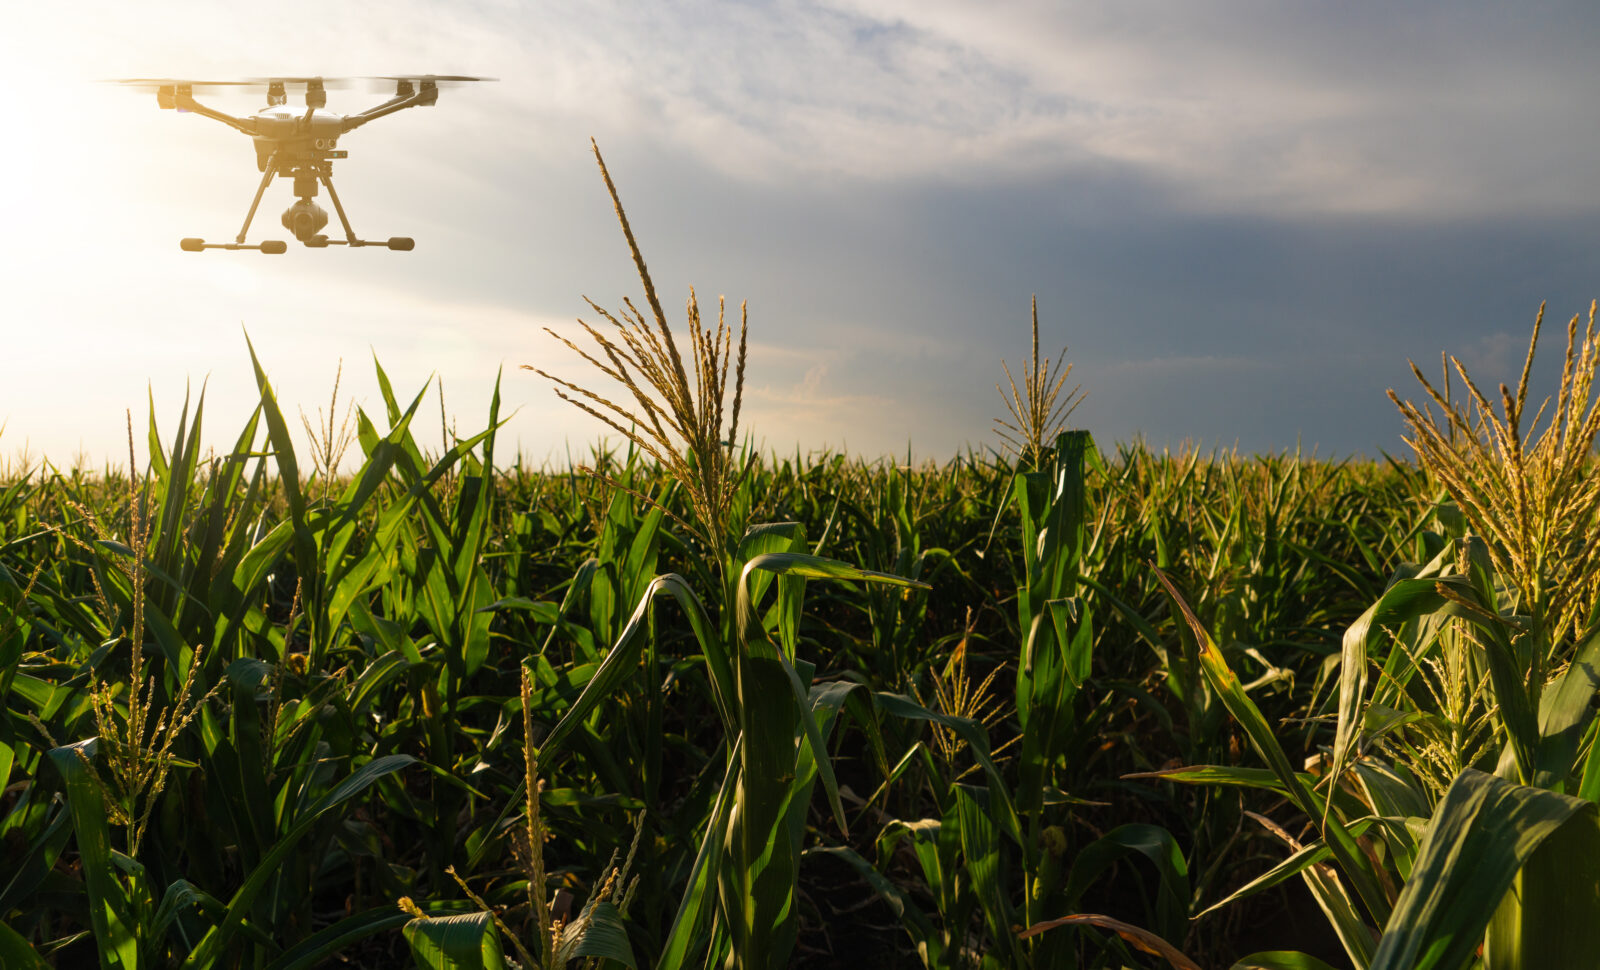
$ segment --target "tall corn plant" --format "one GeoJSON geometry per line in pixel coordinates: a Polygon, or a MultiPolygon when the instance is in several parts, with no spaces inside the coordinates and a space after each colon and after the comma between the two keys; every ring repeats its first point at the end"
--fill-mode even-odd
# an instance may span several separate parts
{"type": "MultiPolygon", "coordinates": [[[[1395,398],[1410,427],[1409,443],[1455,505],[1438,513],[1441,523],[1460,517],[1453,539],[1418,539],[1431,556],[1424,565],[1405,566],[1344,636],[1337,733],[1324,785],[1297,774],[1201,625],[1168,584],[1203,648],[1205,674],[1273,770],[1265,776],[1210,766],[1162,773],[1173,780],[1258,785],[1287,794],[1323,837],[1235,895],[1247,894],[1295,874],[1303,876],[1334,925],[1352,961],[1361,968],[1467,967],[1478,957],[1492,969],[1583,964],[1600,944],[1600,878],[1592,867],[1571,864],[1600,849],[1600,762],[1592,701],[1600,687],[1600,633],[1593,624],[1592,537],[1600,510],[1591,457],[1600,411],[1590,394],[1600,357],[1593,310],[1581,344],[1574,317],[1555,406],[1542,433],[1534,434],[1547,401],[1526,431],[1522,426],[1539,323],[1516,391],[1501,385],[1498,415],[1458,361],[1450,361],[1469,393],[1465,407],[1415,372],[1440,414],[1395,398]],[[1369,695],[1369,657],[1380,653],[1383,673],[1369,695]],[[1331,854],[1345,882],[1316,865],[1331,854]],[[1345,883],[1356,889],[1361,908],[1345,895],[1345,883]]],[[[1251,966],[1289,966],[1261,954],[1251,966]]]]}
{"type": "Polygon", "coordinates": [[[627,299],[618,315],[590,302],[590,306],[611,325],[610,333],[579,321],[598,348],[594,354],[546,329],[633,398],[631,404],[622,404],[531,365],[522,365],[555,384],[558,396],[595,417],[635,445],[683,485],[693,517],[680,522],[719,560],[727,553],[727,517],[744,470],[738,461],[738,435],[746,354],[747,321],[745,307],[741,305],[732,402],[727,402],[729,368],[734,362],[733,333],[720,298],[715,331],[704,321],[693,289],[687,303],[690,367],[686,366],[598,146],[591,145],[644,290],[650,314],[648,319],[627,299]]]}
{"type": "MultiPolygon", "coordinates": [[[[1101,461],[1088,431],[1060,433],[1048,458],[1036,471],[1018,471],[1011,495],[1020,515],[1024,582],[1017,592],[1018,621],[1025,638],[1018,662],[1015,703],[1021,737],[1017,761],[1016,804],[1026,823],[1023,850],[1025,885],[1022,912],[1025,926],[1037,926],[1077,908],[1098,874],[1125,856],[1145,856],[1156,868],[1162,888],[1150,910],[1163,934],[1183,934],[1187,905],[1188,869],[1169,832],[1154,826],[1124,826],[1087,846],[1069,862],[1063,828],[1052,822],[1049,802],[1069,802],[1067,759],[1079,747],[1084,727],[1078,716],[1078,695],[1090,676],[1094,638],[1089,588],[1081,582],[1089,552],[1091,520],[1087,496],[1087,472],[1101,461]]],[[[1068,933],[1029,938],[1029,961],[1036,967],[1068,967],[1077,965],[1068,933]]]]}
{"type": "MultiPolygon", "coordinates": [[[[1498,414],[1458,360],[1449,362],[1466,389],[1467,406],[1434,387],[1413,364],[1413,370],[1440,414],[1394,398],[1411,429],[1407,441],[1459,510],[1464,527],[1455,568],[1429,591],[1443,601],[1426,613],[1455,612],[1460,634],[1435,641],[1435,648],[1410,651],[1424,658],[1440,656],[1447,666],[1480,671],[1494,706],[1495,735],[1504,739],[1495,773],[1519,785],[1518,796],[1530,801],[1538,790],[1577,793],[1590,803],[1600,794],[1600,760],[1595,754],[1593,701],[1600,686],[1600,629],[1594,625],[1600,550],[1593,537],[1600,526],[1600,482],[1592,459],[1600,418],[1595,382],[1600,363],[1595,307],[1592,303],[1585,328],[1577,315],[1568,322],[1566,347],[1555,401],[1543,400],[1525,428],[1530,378],[1543,320],[1541,305],[1516,389],[1500,385],[1498,414]],[[1591,749],[1587,762],[1578,757],[1585,744],[1591,749]]],[[[1487,957],[1494,967],[1555,965],[1577,959],[1600,943],[1600,874],[1566,864],[1574,853],[1592,854],[1598,838],[1592,803],[1534,841],[1487,927],[1487,957]]],[[[1366,670],[1365,643],[1347,638],[1336,757],[1347,760],[1356,736],[1366,670]]]]}
{"type": "Polygon", "coordinates": [[[688,303],[689,366],[685,364],[598,146],[594,153],[646,295],[649,318],[627,301],[619,315],[590,304],[611,326],[609,331],[582,324],[598,348],[593,354],[556,336],[632,398],[629,406],[535,367],[528,367],[555,384],[559,396],[606,423],[670,473],[685,491],[690,516],[674,520],[701,545],[699,574],[714,583],[719,596],[709,611],[685,580],[672,573],[655,578],[582,694],[541,745],[540,760],[545,764],[573,729],[632,672],[645,639],[636,635],[656,595],[672,595],[686,615],[701,649],[726,742],[726,770],[682,904],[658,966],[682,967],[694,952],[725,953],[729,967],[776,968],[786,965],[797,931],[795,896],[804,823],[812,785],[820,778],[840,829],[846,824],[824,738],[852,684],[812,684],[812,667],[798,658],[800,616],[807,579],[833,579],[917,585],[909,580],[806,554],[800,526],[790,523],[755,526],[737,541],[730,530],[739,484],[747,471],[736,451],[746,352],[746,325],[741,307],[736,366],[732,331],[720,306],[715,330],[704,324],[692,290],[688,303]],[[729,368],[733,368],[732,406],[727,405],[729,368]]]}
{"type": "Polygon", "coordinates": [[[1019,390],[1008,363],[1001,361],[1007,380],[1007,388],[996,385],[1009,414],[1009,419],[995,418],[996,433],[1024,464],[1036,465],[1044,458],[1056,437],[1065,430],[1067,420],[1083,399],[1080,385],[1076,385],[1063,396],[1062,391],[1073,367],[1067,360],[1065,346],[1054,361],[1040,359],[1037,300],[1034,296],[1031,305],[1031,354],[1024,376],[1023,387],[1019,390]]]}

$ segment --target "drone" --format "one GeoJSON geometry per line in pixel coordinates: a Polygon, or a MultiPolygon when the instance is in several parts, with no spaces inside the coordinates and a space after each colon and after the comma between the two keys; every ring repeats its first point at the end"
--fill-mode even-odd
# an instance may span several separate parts
{"type": "Polygon", "coordinates": [[[238,81],[191,81],[164,79],[122,79],[118,83],[155,89],[159,108],[190,112],[222,123],[253,138],[261,180],[242,226],[233,243],[215,243],[192,237],[181,239],[180,248],[189,253],[208,249],[255,250],[267,254],[285,254],[288,245],[283,240],[268,240],[246,245],[247,234],[264,194],[275,177],[293,178],[295,202],[282,213],[282,225],[307,248],[383,246],[392,251],[412,251],[415,241],[407,236],[370,241],[356,236],[332,183],[332,161],[348,157],[348,152],[337,147],[340,137],[363,125],[407,108],[436,104],[441,85],[495,79],[453,75],[402,75],[370,79],[395,83],[394,94],[389,100],[356,114],[342,115],[327,109],[327,87],[341,85],[347,78],[283,77],[238,81]],[[267,105],[248,117],[237,117],[195,101],[195,89],[222,86],[256,85],[266,84],[267,105]],[[320,185],[325,188],[344,231],[344,239],[331,238],[322,232],[329,215],[314,201],[320,185]],[[304,85],[305,111],[288,105],[288,87],[304,85]]]}

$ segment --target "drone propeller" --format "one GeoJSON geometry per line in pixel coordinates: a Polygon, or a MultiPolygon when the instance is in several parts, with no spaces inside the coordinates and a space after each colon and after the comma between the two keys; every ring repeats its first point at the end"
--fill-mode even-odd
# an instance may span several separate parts
{"type": "Polygon", "coordinates": [[[396,96],[408,96],[415,91],[417,84],[426,91],[447,87],[455,87],[465,83],[485,81],[496,81],[496,78],[458,75],[409,74],[370,77],[370,81],[379,83],[374,84],[374,88],[386,87],[385,82],[394,84],[396,96]]]}
{"type": "Polygon", "coordinates": [[[395,75],[376,76],[372,79],[379,80],[396,81],[407,80],[418,82],[455,83],[489,81],[497,81],[497,78],[474,76],[422,74],[403,74],[395,75]]]}
{"type": "Polygon", "coordinates": [[[251,78],[238,83],[274,85],[278,84],[300,86],[304,85],[319,84],[326,88],[346,88],[362,78],[352,77],[328,76],[273,76],[251,78]]]}
{"type": "Polygon", "coordinates": [[[193,89],[217,87],[244,86],[255,83],[247,80],[199,80],[163,78],[132,78],[128,79],[104,79],[102,83],[118,84],[150,90],[158,90],[164,87],[174,87],[183,86],[193,89]]]}
{"type": "Polygon", "coordinates": [[[410,98],[417,95],[419,86],[423,104],[434,104],[440,88],[455,87],[465,83],[484,81],[495,81],[495,78],[460,75],[402,74],[369,77],[369,82],[373,82],[373,89],[379,89],[393,83],[394,96],[398,98],[410,98]]]}
{"type": "Polygon", "coordinates": [[[177,108],[176,97],[179,92],[190,96],[197,90],[212,88],[245,86],[252,82],[237,80],[207,80],[138,78],[136,79],[108,79],[103,83],[114,83],[155,93],[160,107],[166,109],[177,108]]]}

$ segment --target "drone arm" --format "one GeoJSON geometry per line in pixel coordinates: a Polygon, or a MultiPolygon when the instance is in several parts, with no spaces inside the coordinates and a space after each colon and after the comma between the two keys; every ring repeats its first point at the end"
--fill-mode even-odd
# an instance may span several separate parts
{"type": "Polygon", "coordinates": [[[186,90],[180,89],[174,96],[174,107],[194,113],[223,123],[241,132],[252,136],[257,133],[253,125],[244,120],[201,104],[194,99],[186,90]]]}
{"type": "Polygon", "coordinates": [[[410,107],[432,105],[437,99],[437,89],[426,84],[420,92],[407,95],[401,95],[361,113],[349,116],[344,120],[342,132],[347,132],[366,123],[410,107]]]}

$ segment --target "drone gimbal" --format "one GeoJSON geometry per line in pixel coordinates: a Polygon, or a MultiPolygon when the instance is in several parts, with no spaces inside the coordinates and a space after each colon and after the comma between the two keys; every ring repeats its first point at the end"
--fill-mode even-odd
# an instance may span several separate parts
{"type": "Polygon", "coordinates": [[[121,82],[155,88],[160,108],[192,112],[225,124],[253,138],[262,177],[238,235],[232,243],[209,243],[200,238],[184,238],[179,245],[184,251],[197,252],[207,249],[252,250],[280,255],[288,250],[285,242],[273,239],[247,245],[248,231],[267,188],[276,177],[293,178],[295,201],[282,213],[282,225],[308,248],[381,246],[396,251],[412,251],[415,242],[410,237],[391,237],[386,240],[358,239],[331,182],[332,162],[349,154],[336,146],[340,136],[375,119],[415,106],[432,106],[438,99],[440,83],[493,79],[459,76],[409,75],[381,78],[395,83],[394,97],[359,114],[343,115],[327,110],[327,85],[344,79],[315,77],[261,79],[257,81],[202,82],[139,79],[121,82]],[[267,106],[249,117],[237,117],[198,102],[193,95],[197,87],[264,83],[267,87],[267,106]],[[322,233],[329,215],[315,201],[319,184],[326,189],[344,232],[344,239],[334,239],[322,233]],[[288,106],[287,85],[305,85],[305,112],[288,106]]]}

